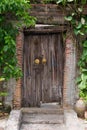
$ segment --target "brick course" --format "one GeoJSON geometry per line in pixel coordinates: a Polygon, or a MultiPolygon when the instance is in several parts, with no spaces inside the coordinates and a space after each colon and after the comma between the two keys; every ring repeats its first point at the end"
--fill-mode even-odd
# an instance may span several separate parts
{"type": "Polygon", "coordinates": [[[64,72],[64,78],[63,93],[63,101],[64,107],[73,106],[75,102],[76,98],[76,89],[75,85],[76,71],[76,45],[75,47],[76,43],[76,42],[74,38],[70,33],[70,32],[66,34],[65,49],[65,57],[64,72]]]}
{"type": "Polygon", "coordinates": [[[37,4],[32,4],[32,9],[31,7],[30,13],[31,15],[36,17],[37,19],[37,23],[46,24],[64,24],[65,22],[64,17],[64,15],[65,17],[64,12],[62,12],[62,11],[58,5],[52,4],[46,4],[48,5],[44,4],[39,4],[35,5],[37,4]]]}
{"type": "MultiPolygon", "coordinates": [[[[16,51],[17,54],[18,65],[21,69],[22,70],[23,56],[23,50],[24,36],[23,31],[20,31],[16,39],[16,44],[17,48],[16,46],[17,50],[16,48],[17,52],[16,51]]],[[[22,98],[21,94],[22,86],[22,78],[19,78],[17,81],[17,83],[14,94],[13,107],[18,109],[19,108],[21,107],[21,102],[22,98]]]]}

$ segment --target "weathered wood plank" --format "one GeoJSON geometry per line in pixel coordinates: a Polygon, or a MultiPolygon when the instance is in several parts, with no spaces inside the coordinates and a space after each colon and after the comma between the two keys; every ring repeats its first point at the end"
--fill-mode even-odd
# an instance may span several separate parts
{"type": "Polygon", "coordinates": [[[60,101],[61,97],[62,99],[62,94],[63,76],[63,51],[62,53],[63,48],[62,37],[60,33],[56,34],[47,34],[43,35],[43,34],[38,35],[38,34],[26,36],[25,40],[24,51],[24,77],[23,94],[24,106],[40,106],[40,101],[45,102],[49,102],[60,101]],[[36,65],[34,62],[35,59],[39,59],[40,63],[36,65]],[[44,58],[47,60],[46,64],[43,64],[42,61],[43,57],[44,58]]]}

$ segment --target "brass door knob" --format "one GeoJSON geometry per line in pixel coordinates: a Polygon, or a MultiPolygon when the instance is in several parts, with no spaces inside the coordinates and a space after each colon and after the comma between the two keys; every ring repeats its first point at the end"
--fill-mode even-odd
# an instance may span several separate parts
{"type": "Polygon", "coordinates": [[[40,60],[39,59],[35,59],[34,62],[36,64],[40,64],[40,60]]]}
{"type": "Polygon", "coordinates": [[[42,64],[46,64],[47,61],[46,58],[43,58],[42,60],[42,64]]]}

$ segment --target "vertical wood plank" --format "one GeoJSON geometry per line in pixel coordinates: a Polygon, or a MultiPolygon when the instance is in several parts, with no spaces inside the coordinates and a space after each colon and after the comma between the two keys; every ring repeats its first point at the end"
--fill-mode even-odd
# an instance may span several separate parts
{"type": "Polygon", "coordinates": [[[23,97],[25,98],[23,98],[25,106],[40,106],[40,101],[45,102],[52,102],[56,101],[58,102],[62,96],[63,75],[63,48],[62,37],[60,33],[56,34],[48,34],[44,35],[42,34],[38,35],[38,34],[26,36],[25,38],[24,53],[24,78],[23,97]],[[34,61],[37,57],[40,61],[40,63],[39,65],[35,65],[34,61]],[[44,58],[46,58],[47,62],[47,63],[43,65],[41,60],[44,58]]]}

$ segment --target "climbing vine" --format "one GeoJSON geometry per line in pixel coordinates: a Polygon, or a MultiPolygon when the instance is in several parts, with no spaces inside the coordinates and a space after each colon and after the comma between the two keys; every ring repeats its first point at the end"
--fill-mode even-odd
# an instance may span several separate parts
{"type": "Polygon", "coordinates": [[[5,101],[5,96],[7,96],[7,93],[6,88],[3,87],[3,83],[6,79],[7,80],[11,78],[15,78],[18,79],[18,77],[22,76],[22,74],[21,70],[17,64],[16,53],[16,37],[18,34],[19,29],[21,29],[26,26],[27,27],[35,25],[35,18],[30,16],[29,14],[29,10],[31,7],[29,1],[25,0],[0,0],[0,110],[2,110],[2,112],[5,108],[4,99],[5,101]],[[1,106],[2,104],[2,108],[1,106]]]}
{"type": "Polygon", "coordinates": [[[79,77],[77,78],[77,82],[79,90],[79,94],[81,98],[82,97],[85,98],[83,99],[87,101],[87,37],[86,39],[87,35],[87,15],[86,15],[82,12],[84,12],[84,7],[87,3],[87,1],[85,0],[57,0],[57,4],[58,4],[62,5],[65,11],[66,11],[66,15],[65,20],[68,21],[69,25],[68,23],[68,27],[70,27],[69,29],[72,33],[77,39],[77,42],[82,49],[80,51],[81,54],[80,57],[78,64],[80,72],[79,73],[79,77]]]}
{"type": "Polygon", "coordinates": [[[21,72],[19,67],[17,66],[16,51],[16,37],[18,33],[18,30],[26,26],[27,27],[31,26],[35,24],[35,18],[34,18],[30,16],[28,11],[30,7],[30,5],[29,1],[25,0],[0,0],[0,76],[1,78],[5,78],[5,80],[6,80],[12,77],[19,78],[17,77],[21,76],[21,72]]]}

